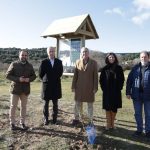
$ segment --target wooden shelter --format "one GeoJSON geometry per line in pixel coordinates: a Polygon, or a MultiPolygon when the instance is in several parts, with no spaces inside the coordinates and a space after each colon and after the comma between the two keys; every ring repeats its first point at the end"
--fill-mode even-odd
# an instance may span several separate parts
{"type": "Polygon", "coordinates": [[[89,14],[85,14],[83,15],[66,18],[61,19],[53,21],[48,27],[41,35],[43,38],[52,37],[57,39],[57,56],[58,58],[59,50],[59,41],[62,39],[71,39],[69,40],[75,39],[79,39],[81,41],[80,44],[80,48],[84,46],[85,46],[85,40],[88,39],[95,39],[99,38],[98,34],[97,33],[93,23],[89,14]]]}

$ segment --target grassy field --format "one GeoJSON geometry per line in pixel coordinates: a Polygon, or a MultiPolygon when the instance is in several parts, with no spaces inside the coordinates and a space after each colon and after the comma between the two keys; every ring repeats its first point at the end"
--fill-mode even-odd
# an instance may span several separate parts
{"type": "MultiPolygon", "coordinates": [[[[73,117],[74,100],[74,96],[70,89],[72,78],[62,78],[62,84],[63,96],[59,103],[59,108],[58,125],[54,125],[50,124],[47,126],[43,126],[42,118],[43,120],[42,111],[43,103],[40,96],[41,83],[37,81],[32,83],[31,89],[31,96],[30,94],[27,110],[27,119],[26,123],[30,128],[26,131],[19,130],[12,132],[9,128],[9,120],[8,116],[9,110],[9,82],[3,78],[4,73],[1,73],[0,76],[0,135],[0,149],[7,150],[18,150],[22,149],[29,150],[68,150],[82,149],[89,150],[93,149],[106,150],[145,150],[150,149],[150,140],[143,135],[142,137],[133,137],[132,135],[136,128],[134,117],[132,102],[131,100],[127,100],[125,96],[125,87],[122,92],[123,98],[123,108],[118,111],[117,118],[116,122],[115,122],[117,129],[112,131],[104,131],[105,121],[105,113],[102,109],[102,104],[101,99],[102,99],[100,87],[96,95],[96,100],[94,104],[94,123],[96,128],[97,136],[94,145],[88,144],[86,132],[82,130],[82,126],[75,128],[71,124],[73,117]]],[[[16,113],[17,117],[17,123],[19,127],[19,106],[16,113]]],[[[84,113],[86,116],[86,104],[84,104],[84,113]]],[[[50,106],[50,112],[51,110],[51,104],[50,106]]]]}

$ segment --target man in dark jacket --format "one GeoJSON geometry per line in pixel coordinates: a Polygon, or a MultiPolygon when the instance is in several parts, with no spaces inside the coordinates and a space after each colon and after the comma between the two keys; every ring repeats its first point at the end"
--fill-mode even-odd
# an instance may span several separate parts
{"type": "Polygon", "coordinates": [[[43,110],[44,118],[44,124],[47,125],[48,125],[49,109],[49,100],[52,100],[53,106],[53,111],[52,118],[53,116],[53,121],[54,125],[57,121],[58,107],[58,98],[59,100],[62,96],[61,87],[61,79],[60,79],[62,75],[63,71],[62,61],[56,58],[55,57],[55,49],[54,47],[50,47],[48,48],[47,49],[47,53],[49,58],[46,59],[42,61],[40,66],[39,69],[39,76],[42,81],[42,90],[41,97],[44,101],[44,106],[43,110]]]}
{"type": "Polygon", "coordinates": [[[19,60],[11,63],[11,64],[8,69],[6,73],[6,78],[12,81],[11,84],[10,90],[11,96],[10,112],[9,114],[10,120],[11,130],[15,130],[16,129],[15,122],[15,113],[17,106],[19,98],[21,103],[20,115],[21,119],[20,120],[21,127],[24,129],[28,129],[27,128],[25,125],[26,108],[28,96],[30,93],[30,82],[32,82],[36,77],[33,67],[27,60],[28,54],[28,52],[24,50],[21,50],[19,54],[19,60]]]}
{"type": "Polygon", "coordinates": [[[135,114],[135,118],[137,125],[137,131],[135,131],[134,135],[138,136],[142,135],[144,129],[143,118],[143,108],[144,106],[145,122],[145,133],[146,137],[150,138],[150,70],[149,53],[146,51],[144,51],[140,53],[140,63],[135,65],[130,72],[127,79],[126,90],[126,94],[128,99],[130,99],[130,97],[133,101],[133,103],[135,114]]]}

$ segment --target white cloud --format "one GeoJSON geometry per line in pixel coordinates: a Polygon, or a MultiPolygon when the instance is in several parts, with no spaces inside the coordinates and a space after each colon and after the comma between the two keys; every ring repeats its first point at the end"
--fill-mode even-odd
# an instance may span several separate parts
{"type": "Polygon", "coordinates": [[[121,16],[124,16],[124,13],[121,9],[121,8],[116,7],[116,8],[104,10],[106,11],[103,13],[110,14],[117,14],[121,16]]]}
{"type": "Polygon", "coordinates": [[[146,21],[150,19],[150,13],[144,13],[137,16],[135,16],[132,18],[132,22],[137,25],[141,25],[146,21]]]}
{"type": "Polygon", "coordinates": [[[146,10],[150,9],[150,0],[134,0],[133,3],[135,7],[136,7],[138,11],[146,10]]]}
{"type": "Polygon", "coordinates": [[[108,9],[103,12],[106,14],[112,14],[112,10],[108,9]]]}
{"type": "Polygon", "coordinates": [[[128,16],[130,19],[128,20],[130,20],[135,24],[141,26],[146,22],[150,20],[150,0],[132,0],[132,8],[128,9],[124,11],[119,7],[113,7],[115,8],[105,10],[104,13],[107,14],[113,15],[114,14],[121,15],[119,16],[125,17],[126,20],[128,16]]]}

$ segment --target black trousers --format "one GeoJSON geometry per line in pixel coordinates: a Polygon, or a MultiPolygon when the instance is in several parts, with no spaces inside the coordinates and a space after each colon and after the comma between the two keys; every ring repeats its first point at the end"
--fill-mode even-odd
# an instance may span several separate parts
{"type": "MultiPolygon", "coordinates": [[[[53,106],[53,113],[52,114],[53,120],[57,120],[58,108],[58,99],[54,99],[52,100],[53,106]]],[[[51,100],[45,100],[44,102],[44,106],[43,111],[44,117],[47,121],[49,117],[49,101],[51,100]]]]}

